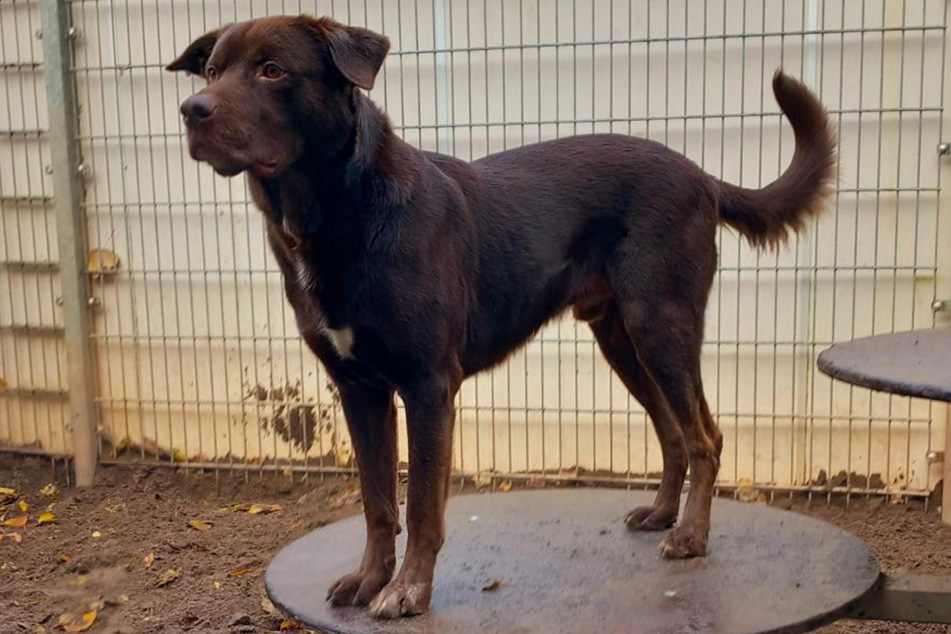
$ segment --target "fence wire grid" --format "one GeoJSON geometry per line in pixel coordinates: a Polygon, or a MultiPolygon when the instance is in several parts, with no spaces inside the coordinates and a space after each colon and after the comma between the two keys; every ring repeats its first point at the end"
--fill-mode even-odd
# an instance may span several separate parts
{"type": "MultiPolygon", "coordinates": [[[[70,13],[70,75],[76,98],[76,135],[84,193],[80,203],[87,234],[100,457],[103,462],[146,462],[239,471],[308,472],[353,468],[343,414],[325,372],[300,339],[264,236],[262,219],[250,201],[243,178],[222,179],[189,158],[177,106],[200,82],[162,69],[195,37],[222,24],[280,13],[326,15],[387,34],[393,47],[371,96],[390,115],[398,134],[415,146],[468,159],[551,138],[602,131],[649,137],[687,155],[713,175],[747,187],[763,186],[779,176],[791,158],[794,138],[769,89],[777,67],[803,79],[823,100],[840,134],[839,185],[827,213],[778,253],[757,253],[726,229],[718,234],[720,265],[708,308],[703,361],[707,398],[726,439],[720,485],[806,491],[928,495],[941,475],[926,456],[944,446],[946,407],[834,383],[815,371],[816,355],[833,342],[879,333],[949,325],[939,300],[951,298],[951,210],[941,193],[948,11],[946,0],[702,0],[388,0],[310,1],[58,0],[70,13]]],[[[39,0],[0,0],[0,222],[0,446],[9,451],[68,456],[72,451],[56,234],[39,0]]],[[[588,330],[568,317],[552,323],[502,367],[466,381],[459,395],[454,460],[461,473],[651,484],[663,463],[649,420],[603,361],[588,330]]]]}

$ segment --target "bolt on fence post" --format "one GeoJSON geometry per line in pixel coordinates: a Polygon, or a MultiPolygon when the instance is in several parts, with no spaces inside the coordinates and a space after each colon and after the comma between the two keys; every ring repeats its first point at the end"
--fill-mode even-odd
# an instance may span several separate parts
{"type": "Polygon", "coordinates": [[[94,387],[95,368],[90,336],[91,327],[89,278],[86,274],[86,229],[81,205],[82,189],[79,154],[76,140],[77,116],[74,79],[70,67],[72,41],[69,3],[65,0],[41,0],[41,14],[54,202],[59,252],[67,360],[67,373],[76,483],[79,487],[92,486],[98,462],[97,415],[94,387]]]}

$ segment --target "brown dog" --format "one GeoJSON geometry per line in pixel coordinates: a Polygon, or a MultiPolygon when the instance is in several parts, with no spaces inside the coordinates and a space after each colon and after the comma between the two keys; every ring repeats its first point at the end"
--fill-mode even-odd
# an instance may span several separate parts
{"type": "Polygon", "coordinates": [[[388,39],[365,29],[302,16],[269,18],[228,26],[200,37],[167,68],[203,75],[209,84],[182,104],[191,155],[227,177],[246,171],[252,196],[266,217],[268,238],[284,275],[285,287],[302,335],[337,383],[358,460],[368,536],[361,565],[330,588],[329,599],[337,605],[369,605],[374,616],[391,617],[423,613],[429,605],[435,562],[444,538],[456,390],[465,378],[501,362],[551,318],[570,308],[589,324],[607,360],[651,417],[663,448],[664,472],[654,505],[629,512],[625,520],[632,530],[662,530],[673,526],[688,465],[693,476],[683,518],[661,543],[664,556],[680,558],[705,554],[722,439],[704,398],[699,369],[705,307],[717,263],[715,233],[719,223],[729,224],[756,246],[776,246],[820,209],[833,177],[835,140],[821,103],[801,84],[778,72],[773,81],[774,95],[794,128],[796,143],[792,164],[778,180],[759,191],[732,186],[703,173],[693,162],[654,142],[617,135],[592,135],[550,141],[489,156],[472,163],[414,149],[395,135],[386,116],[358,89],[370,89],[386,55],[388,39]],[[395,392],[406,403],[410,451],[407,549],[401,570],[393,579],[398,521],[395,392]]]}

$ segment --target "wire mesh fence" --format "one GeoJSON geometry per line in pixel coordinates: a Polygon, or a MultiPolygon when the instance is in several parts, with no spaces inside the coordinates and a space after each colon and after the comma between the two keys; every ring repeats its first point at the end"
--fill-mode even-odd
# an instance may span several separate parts
{"type": "Polygon", "coordinates": [[[42,46],[36,35],[40,30],[39,3],[5,2],[0,3],[0,174],[0,438],[17,446],[19,450],[62,455],[71,452],[71,439],[67,429],[65,354],[62,341],[63,321],[55,300],[60,294],[55,216],[51,207],[53,187],[48,168],[50,160],[42,46]]]}
{"type": "MultiPolygon", "coordinates": [[[[177,106],[200,82],[162,70],[196,36],[226,23],[280,13],[329,15],[385,33],[394,45],[372,96],[388,112],[399,135],[416,146],[469,159],[558,136],[606,131],[649,137],[682,152],[716,176],[749,187],[764,186],[782,172],[793,153],[792,135],[768,89],[777,66],[807,81],[825,102],[841,135],[840,182],[827,214],[778,252],[757,254],[726,230],[719,234],[720,267],[708,310],[703,362],[708,401],[726,437],[721,484],[797,490],[927,494],[941,474],[925,457],[943,444],[945,407],[833,383],[815,372],[815,356],[834,340],[947,324],[947,314],[932,310],[937,300],[951,297],[951,209],[940,195],[942,162],[936,150],[944,125],[947,6],[946,1],[824,0],[403,0],[295,1],[73,0],[69,5],[75,29],[72,72],[78,99],[79,145],[86,172],[83,211],[87,220],[95,312],[93,328],[102,458],[107,461],[144,460],[238,470],[350,469],[352,458],[342,413],[326,375],[301,341],[243,179],[225,180],[188,158],[177,106]]],[[[661,455],[645,414],[609,370],[586,327],[567,318],[553,322],[503,366],[466,382],[459,396],[454,465],[462,472],[651,483],[661,469],[661,455]]],[[[0,439],[10,447],[39,443],[43,451],[69,451],[62,402],[39,405],[24,388],[62,390],[60,349],[52,331],[24,333],[19,324],[57,325],[55,255],[43,207],[4,200],[0,325],[0,439]]],[[[0,2],[5,103],[0,192],[42,199],[51,191],[43,167],[43,94],[34,77],[42,67],[6,67],[40,62],[34,37],[37,2],[0,2]]]]}

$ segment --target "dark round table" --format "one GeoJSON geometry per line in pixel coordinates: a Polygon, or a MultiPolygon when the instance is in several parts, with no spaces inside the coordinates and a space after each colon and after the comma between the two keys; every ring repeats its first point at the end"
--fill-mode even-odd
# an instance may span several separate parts
{"type": "MultiPolygon", "coordinates": [[[[821,371],[838,380],[879,391],[940,401],[951,402],[951,328],[941,328],[872,336],[834,345],[819,355],[818,366],[821,371]]],[[[943,520],[951,525],[951,461],[951,418],[946,429],[946,451],[933,453],[944,465],[943,520]]]]}
{"type": "Polygon", "coordinates": [[[834,378],[856,385],[897,394],[951,402],[951,329],[933,329],[874,336],[843,343],[835,344],[819,355],[818,366],[821,371],[834,378]]]}
{"type": "MultiPolygon", "coordinates": [[[[448,539],[440,557],[430,614],[400,621],[373,621],[362,608],[332,608],[324,599],[328,585],[359,563],[365,532],[363,517],[355,517],[316,529],[280,551],[267,570],[266,585],[270,598],[294,619],[327,634],[579,634],[651,634],[693,632],[724,634],[798,633],[808,631],[844,615],[879,582],[879,564],[867,545],[859,538],[819,520],[762,505],[715,499],[709,556],[685,561],[664,560],[658,548],[663,533],[630,533],[621,521],[626,510],[651,501],[654,493],[603,489],[564,489],[464,495],[451,499],[447,510],[448,539]]],[[[406,531],[397,540],[400,554],[405,546],[406,531]]]]}

